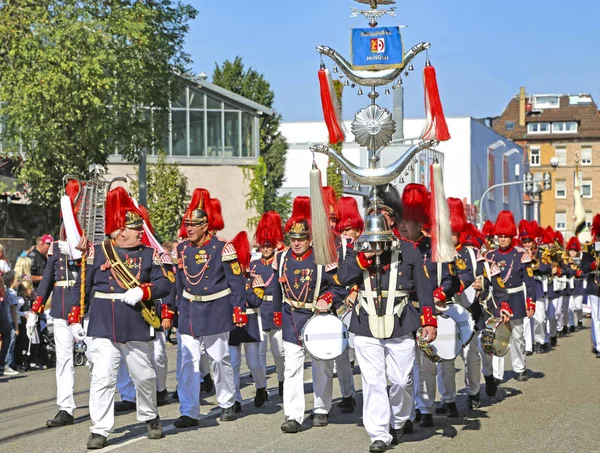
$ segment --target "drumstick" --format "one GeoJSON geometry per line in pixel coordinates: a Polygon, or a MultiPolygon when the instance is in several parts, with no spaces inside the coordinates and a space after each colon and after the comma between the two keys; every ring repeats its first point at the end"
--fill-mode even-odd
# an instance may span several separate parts
{"type": "Polygon", "coordinates": [[[31,355],[30,351],[32,342],[32,340],[30,337],[29,342],[27,354],[27,356],[30,356],[31,355]]]}

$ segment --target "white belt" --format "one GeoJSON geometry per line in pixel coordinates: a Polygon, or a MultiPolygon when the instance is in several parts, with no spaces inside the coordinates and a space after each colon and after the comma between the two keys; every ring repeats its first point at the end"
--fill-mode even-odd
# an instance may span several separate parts
{"type": "Polygon", "coordinates": [[[525,287],[526,286],[522,285],[521,286],[513,288],[506,288],[507,293],[510,294],[514,294],[525,291],[525,287]]]}
{"type": "MultiPolygon", "coordinates": [[[[391,295],[395,298],[407,297],[408,295],[409,294],[405,291],[401,290],[395,290],[397,291],[392,291],[391,295]]],[[[360,290],[359,294],[361,298],[366,298],[368,293],[364,290],[360,290]]],[[[385,290],[381,292],[381,294],[382,298],[386,298],[390,296],[390,295],[389,291],[385,291],[385,290]]]]}
{"type": "Polygon", "coordinates": [[[73,287],[75,283],[75,281],[73,280],[63,280],[55,282],[54,286],[57,287],[73,287]]]}
{"type": "Polygon", "coordinates": [[[245,311],[246,314],[253,314],[257,315],[258,326],[260,337],[260,339],[261,343],[264,339],[264,336],[262,320],[260,313],[260,308],[252,309],[254,308],[246,308],[245,311]]]}
{"type": "MultiPolygon", "coordinates": [[[[394,297],[404,297],[399,303],[394,305],[392,309],[392,314],[400,317],[404,308],[411,302],[404,291],[398,291],[403,294],[398,294],[394,297]]],[[[376,315],[376,313],[370,313],[369,309],[369,305],[363,294],[360,294],[361,300],[355,304],[354,307],[358,315],[361,305],[368,315],[376,315]]],[[[360,291],[360,293],[364,293],[364,291],[360,291]]]]}
{"type": "Polygon", "coordinates": [[[272,302],[273,300],[273,296],[271,295],[266,295],[264,296],[263,297],[263,302],[272,302]]]}
{"type": "Polygon", "coordinates": [[[288,298],[284,298],[284,302],[296,309],[305,309],[312,310],[313,306],[312,302],[303,303],[298,301],[292,301],[292,300],[288,298]]]}
{"type": "Polygon", "coordinates": [[[193,302],[210,302],[228,295],[232,292],[230,288],[227,288],[223,290],[213,294],[205,295],[193,295],[184,290],[182,296],[193,302]]]}
{"type": "Polygon", "coordinates": [[[124,296],[125,293],[111,293],[95,292],[94,294],[94,298],[104,299],[115,300],[122,300],[124,296]]]}

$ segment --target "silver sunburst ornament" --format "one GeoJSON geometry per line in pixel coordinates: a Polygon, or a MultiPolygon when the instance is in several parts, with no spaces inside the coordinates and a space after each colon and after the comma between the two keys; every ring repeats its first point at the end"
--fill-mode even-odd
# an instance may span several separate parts
{"type": "Polygon", "coordinates": [[[371,150],[377,150],[391,143],[396,126],[391,114],[388,110],[377,105],[373,104],[366,108],[361,110],[355,115],[355,119],[352,123],[352,131],[358,144],[371,150]]]}

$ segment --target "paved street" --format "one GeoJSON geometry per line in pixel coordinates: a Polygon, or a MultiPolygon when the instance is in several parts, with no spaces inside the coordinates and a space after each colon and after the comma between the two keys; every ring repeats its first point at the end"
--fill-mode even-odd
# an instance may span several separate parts
{"type": "MultiPolygon", "coordinates": [[[[451,420],[436,416],[436,428],[424,429],[417,426],[414,434],[405,436],[394,451],[413,452],[433,451],[456,452],[488,451],[521,452],[600,452],[600,441],[597,428],[600,417],[600,360],[590,353],[589,319],[585,319],[585,330],[559,340],[559,345],[552,353],[528,357],[531,380],[525,383],[517,383],[512,372],[508,371],[497,397],[490,401],[486,396],[479,410],[467,410],[465,395],[461,392],[457,404],[464,417],[451,420]]],[[[114,431],[104,452],[117,450],[121,453],[134,453],[151,449],[156,451],[257,452],[366,452],[370,442],[361,422],[360,374],[355,375],[358,407],[354,414],[342,415],[337,407],[332,408],[329,427],[323,428],[309,428],[310,420],[304,421],[305,431],[295,435],[282,434],[279,427],[283,420],[282,402],[276,391],[276,379],[271,366],[269,379],[270,401],[259,411],[252,404],[254,391],[250,377],[243,375],[244,416],[234,422],[219,423],[214,393],[202,396],[202,418],[200,428],[178,431],[171,424],[179,415],[177,403],[159,408],[166,436],[162,441],[150,441],[145,438],[145,425],[137,423],[133,413],[117,416],[114,431]]],[[[56,414],[54,370],[25,373],[13,378],[0,377],[0,452],[53,452],[84,451],[89,431],[88,400],[89,374],[87,367],[77,367],[76,372],[76,422],[74,426],[52,429],[45,428],[45,421],[56,414]]],[[[310,368],[307,363],[305,374],[307,409],[312,407],[310,368]]],[[[461,359],[457,363],[459,389],[464,389],[461,359]]],[[[171,366],[175,363],[175,346],[168,345],[168,353],[171,366]]],[[[169,390],[175,388],[175,372],[169,374],[169,390]]],[[[334,387],[334,397],[336,401],[340,398],[337,382],[334,387]]]]}

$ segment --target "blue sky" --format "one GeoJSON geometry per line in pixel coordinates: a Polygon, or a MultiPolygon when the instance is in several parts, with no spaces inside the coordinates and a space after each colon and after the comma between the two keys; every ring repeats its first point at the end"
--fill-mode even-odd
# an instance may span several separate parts
{"type": "MultiPolygon", "coordinates": [[[[520,86],[525,86],[528,93],[590,93],[600,104],[600,0],[449,0],[397,0],[397,18],[381,19],[380,25],[409,25],[402,30],[405,50],[422,41],[431,41],[430,58],[437,71],[440,92],[446,116],[472,116],[476,118],[499,115],[520,86]]],[[[186,50],[192,55],[194,72],[212,74],[215,64],[241,55],[245,64],[263,73],[275,92],[275,108],[283,115],[284,121],[314,121],[322,119],[317,74],[320,60],[314,46],[321,44],[330,46],[349,59],[349,28],[366,26],[366,19],[350,19],[350,7],[363,6],[351,0],[274,0],[263,2],[252,0],[187,0],[199,11],[186,40],[186,50]]],[[[405,116],[411,118],[424,117],[423,88],[420,74],[424,63],[424,55],[414,59],[415,70],[405,82],[405,116]]],[[[351,119],[356,111],[368,104],[368,98],[348,88],[343,97],[344,119],[351,119]]],[[[379,105],[391,107],[391,96],[385,96],[382,89],[379,105]]],[[[333,65],[326,57],[325,61],[330,70],[333,65]]]]}

